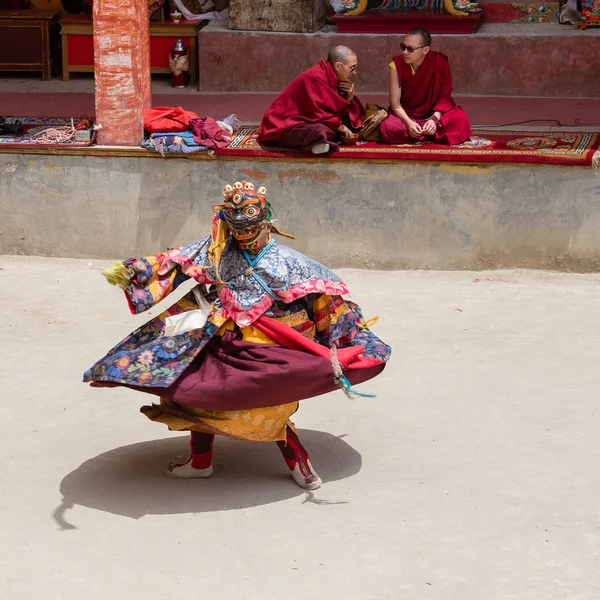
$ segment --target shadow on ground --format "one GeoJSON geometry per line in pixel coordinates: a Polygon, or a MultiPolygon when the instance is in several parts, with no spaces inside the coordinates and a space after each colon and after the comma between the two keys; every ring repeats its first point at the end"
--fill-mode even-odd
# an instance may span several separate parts
{"type": "MultiPolygon", "coordinates": [[[[87,460],[63,479],[60,486],[64,501],[54,512],[54,517],[63,530],[76,528],[66,520],[66,509],[79,505],[136,519],[148,514],[174,514],[210,512],[241,509],[306,496],[306,501],[318,504],[329,504],[326,498],[326,486],[313,493],[306,493],[294,484],[275,443],[251,443],[221,438],[216,440],[214,460],[215,473],[211,478],[204,480],[171,480],[164,473],[169,461],[186,459],[189,447],[187,436],[177,436],[119,447],[87,460]]],[[[359,473],[362,462],[360,454],[339,437],[321,431],[300,430],[300,436],[310,453],[313,464],[325,483],[346,478],[359,473]]]]}

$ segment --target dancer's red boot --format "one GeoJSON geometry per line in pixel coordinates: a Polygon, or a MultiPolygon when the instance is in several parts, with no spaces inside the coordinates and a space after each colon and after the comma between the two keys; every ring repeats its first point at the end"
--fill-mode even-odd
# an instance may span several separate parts
{"type": "Polygon", "coordinates": [[[317,489],[321,486],[322,482],[320,478],[313,468],[307,451],[301,443],[296,433],[288,426],[286,429],[286,442],[278,441],[277,444],[291,472],[294,480],[301,488],[308,490],[313,490],[317,489]]]}
{"type": "Polygon", "coordinates": [[[191,438],[190,442],[191,448],[191,452],[190,456],[186,462],[180,464],[170,463],[166,472],[167,476],[178,479],[199,478],[205,478],[210,477],[213,473],[212,461],[213,447],[215,437],[213,434],[191,431],[191,438]]]}

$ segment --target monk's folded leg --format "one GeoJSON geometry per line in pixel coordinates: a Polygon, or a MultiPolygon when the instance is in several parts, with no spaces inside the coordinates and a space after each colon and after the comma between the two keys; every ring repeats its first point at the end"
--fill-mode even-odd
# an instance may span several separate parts
{"type": "Polygon", "coordinates": [[[461,108],[457,107],[442,115],[435,137],[435,142],[445,144],[456,145],[465,142],[468,138],[472,136],[472,131],[466,114],[461,108]]]}
{"type": "Polygon", "coordinates": [[[303,123],[292,128],[280,137],[269,142],[269,145],[305,151],[311,151],[314,146],[321,144],[329,144],[329,149],[325,151],[331,152],[339,150],[339,146],[337,142],[337,133],[323,123],[303,123]]]}
{"type": "Polygon", "coordinates": [[[415,141],[410,136],[407,128],[403,121],[394,114],[390,114],[380,123],[380,130],[383,143],[390,144],[403,144],[415,141]]]}

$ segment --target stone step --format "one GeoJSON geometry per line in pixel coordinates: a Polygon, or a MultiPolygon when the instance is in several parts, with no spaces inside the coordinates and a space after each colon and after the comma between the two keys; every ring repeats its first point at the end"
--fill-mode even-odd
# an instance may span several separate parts
{"type": "MultiPolygon", "coordinates": [[[[484,24],[476,34],[435,35],[432,48],[448,54],[452,68],[455,92],[460,95],[599,98],[600,94],[600,78],[596,77],[600,52],[600,28],[583,31],[564,25],[536,24],[484,24]]],[[[297,75],[325,57],[330,47],[339,44],[347,45],[357,52],[359,60],[359,78],[356,83],[365,93],[386,94],[388,87],[388,64],[392,56],[399,53],[400,34],[339,34],[330,26],[314,34],[305,34],[231,31],[221,25],[211,24],[199,31],[199,85],[201,91],[224,92],[278,92],[297,75]]]]}

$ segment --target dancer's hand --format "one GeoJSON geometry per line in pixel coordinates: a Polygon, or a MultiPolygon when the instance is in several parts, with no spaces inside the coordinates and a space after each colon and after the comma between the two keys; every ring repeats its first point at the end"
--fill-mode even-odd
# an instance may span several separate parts
{"type": "Polygon", "coordinates": [[[130,284],[130,270],[121,262],[116,262],[107,269],[101,270],[101,273],[110,284],[124,289],[130,284]]]}

